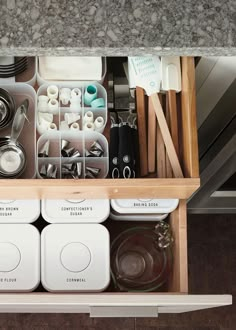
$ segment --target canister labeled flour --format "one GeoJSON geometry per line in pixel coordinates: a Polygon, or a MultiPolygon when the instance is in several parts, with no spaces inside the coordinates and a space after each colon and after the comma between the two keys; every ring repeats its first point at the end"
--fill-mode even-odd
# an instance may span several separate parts
{"type": "Polygon", "coordinates": [[[33,291],[38,285],[40,281],[40,235],[38,231],[34,226],[27,224],[0,224],[0,292],[26,292],[33,291]]]}

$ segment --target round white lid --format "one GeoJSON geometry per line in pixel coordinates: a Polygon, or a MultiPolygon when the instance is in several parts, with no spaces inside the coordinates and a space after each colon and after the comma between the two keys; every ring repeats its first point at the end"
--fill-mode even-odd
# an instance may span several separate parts
{"type": "Polygon", "coordinates": [[[63,266],[63,267],[72,272],[80,272],[86,269],[89,265],[91,261],[91,254],[89,248],[85,245],[79,242],[72,242],[63,247],[62,251],[61,252],[61,262],[63,266]]]}
{"type": "Polygon", "coordinates": [[[0,272],[8,272],[12,271],[17,268],[20,262],[21,256],[20,252],[17,246],[9,242],[0,242],[0,272]]]}

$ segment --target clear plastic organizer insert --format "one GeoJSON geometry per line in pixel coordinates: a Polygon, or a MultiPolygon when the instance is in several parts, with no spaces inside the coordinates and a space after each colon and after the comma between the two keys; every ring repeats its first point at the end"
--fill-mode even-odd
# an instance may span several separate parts
{"type": "MultiPolygon", "coordinates": [[[[39,86],[51,82],[49,83],[58,85],[58,80],[49,80],[42,78],[39,71],[40,71],[40,68],[39,57],[37,57],[37,82],[39,86]]],[[[98,82],[102,84],[105,78],[107,71],[107,62],[106,57],[102,57],[102,75],[100,80],[97,80],[98,82]]],[[[78,78],[79,79],[73,80],[64,80],[62,75],[60,81],[63,81],[63,84],[73,84],[74,82],[83,81],[84,81],[84,79],[82,80],[78,78]]]]}
{"type": "Polygon", "coordinates": [[[108,173],[109,162],[108,149],[108,142],[104,135],[98,132],[82,131],[49,131],[43,134],[38,140],[37,145],[37,178],[48,178],[41,174],[43,173],[42,169],[48,168],[48,165],[54,165],[54,175],[52,179],[69,179],[65,175],[63,171],[66,167],[70,168],[75,167],[80,164],[81,175],[74,179],[97,178],[105,178],[108,173]],[[101,157],[94,157],[90,155],[88,157],[88,152],[95,141],[101,147],[103,152],[101,157]],[[66,148],[67,150],[72,148],[74,153],[79,152],[78,156],[63,157],[61,153],[65,141],[69,142],[66,148]],[[49,148],[47,157],[39,157],[39,153],[43,146],[48,143],[49,141],[49,148]],[[88,170],[97,172],[95,177],[87,176],[88,170]]]}
{"type": "MultiPolygon", "coordinates": [[[[77,82],[79,83],[67,84],[66,83],[60,84],[53,84],[57,86],[59,90],[60,95],[60,89],[65,88],[70,88],[71,90],[75,88],[79,88],[82,94],[81,99],[81,107],[75,110],[70,108],[70,101],[67,105],[63,105],[58,96],[57,101],[58,99],[59,105],[58,110],[53,110],[53,122],[56,126],[57,130],[64,131],[68,131],[68,127],[66,130],[60,123],[65,121],[65,114],[68,113],[79,114],[81,118],[75,122],[79,124],[79,130],[83,130],[85,122],[84,115],[89,111],[93,112],[94,122],[98,117],[102,117],[104,119],[104,123],[102,127],[97,131],[103,134],[107,121],[107,92],[103,86],[96,82],[77,82]],[[86,88],[90,85],[95,85],[97,88],[97,98],[103,98],[104,100],[105,106],[101,108],[92,108],[91,106],[87,106],[84,102],[84,95],[86,88]]],[[[37,98],[42,95],[47,95],[47,90],[48,86],[53,85],[51,84],[45,84],[40,86],[37,93],[37,98]]],[[[37,103],[37,112],[46,112],[50,113],[50,110],[45,111],[41,111],[37,103]]],[[[38,128],[38,122],[37,124],[37,130],[40,135],[43,134],[38,128]]],[[[37,115],[37,122],[39,117],[37,115]]]]}
{"type": "MultiPolygon", "coordinates": [[[[29,108],[27,114],[27,120],[25,120],[24,126],[18,140],[22,145],[26,153],[26,166],[25,170],[19,178],[22,179],[30,179],[35,177],[36,173],[36,120],[35,116],[36,98],[36,93],[32,86],[24,83],[15,83],[7,85],[0,84],[0,88],[4,89],[14,98],[15,104],[17,109],[25,99],[29,99],[29,108]]],[[[7,127],[0,130],[0,137],[10,136],[12,124],[7,127]]]]}

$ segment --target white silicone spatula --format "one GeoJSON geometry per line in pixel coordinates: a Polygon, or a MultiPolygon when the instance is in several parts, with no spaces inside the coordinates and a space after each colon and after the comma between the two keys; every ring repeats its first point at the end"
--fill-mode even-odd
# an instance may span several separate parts
{"type": "Polygon", "coordinates": [[[176,56],[165,56],[161,58],[161,64],[162,86],[162,90],[167,91],[168,102],[170,119],[170,125],[171,133],[177,155],[179,155],[178,129],[177,109],[176,92],[181,92],[181,74],[180,61],[180,57],[176,56]]]}
{"type": "Polygon", "coordinates": [[[136,85],[142,87],[150,97],[152,102],[163,138],[169,158],[175,177],[182,178],[183,174],[172,139],[170,133],[163,111],[159,98],[157,94],[160,90],[160,83],[161,79],[160,68],[160,64],[159,60],[155,57],[129,57],[128,65],[132,66],[136,83],[136,85]]]}

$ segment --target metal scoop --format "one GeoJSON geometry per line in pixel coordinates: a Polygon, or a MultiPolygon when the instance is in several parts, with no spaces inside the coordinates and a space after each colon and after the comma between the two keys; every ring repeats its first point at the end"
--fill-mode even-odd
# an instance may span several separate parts
{"type": "Polygon", "coordinates": [[[11,133],[11,137],[0,143],[0,176],[8,178],[16,178],[22,174],[26,166],[26,155],[25,151],[23,147],[17,140],[19,137],[23,128],[26,117],[27,111],[28,111],[29,103],[28,99],[25,99],[24,101],[17,110],[13,121],[11,133]]]}

